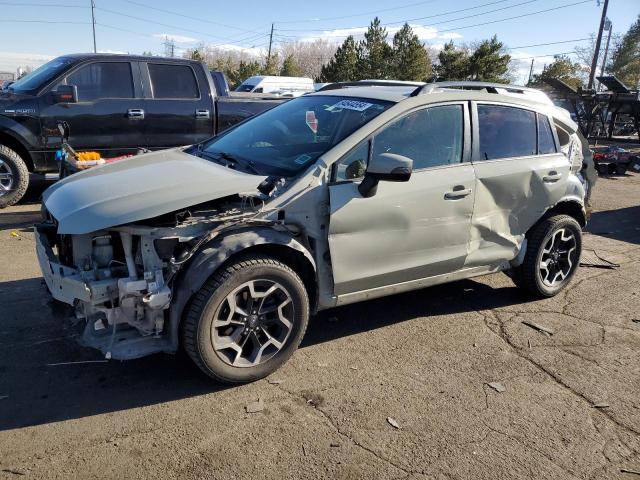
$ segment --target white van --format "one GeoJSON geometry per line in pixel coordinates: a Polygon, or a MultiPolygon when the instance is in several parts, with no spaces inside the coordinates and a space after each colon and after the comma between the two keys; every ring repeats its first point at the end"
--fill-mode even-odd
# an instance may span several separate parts
{"type": "Polygon", "coordinates": [[[267,93],[276,94],[284,96],[297,96],[305,93],[314,91],[314,83],[311,78],[301,77],[269,76],[253,76],[248,78],[236,88],[235,92],[267,93]]]}

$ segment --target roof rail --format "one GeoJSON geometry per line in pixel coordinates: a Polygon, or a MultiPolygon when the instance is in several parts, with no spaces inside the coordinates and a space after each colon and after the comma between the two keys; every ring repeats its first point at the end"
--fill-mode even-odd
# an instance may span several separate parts
{"type": "MultiPolygon", "coordinates": [[[[401,81],[385,80],[361,80],[363,81],[343,82],[338,82],[327,85],[318,90],[319,92],[346,88],[352,87],[375,86],[397,86],[408,87],[413,86],[401,81]]],[[[423,88],[423,85],[417,88],[423,88]]]]}
{"type": "Polygon", "coordinates": [[[443,82],[437,82],[429,83],[415,89],[410,96],[414,97],[421,94],[427,94],[446,89],[479,90],[485,90],[490,93],[512,95],[522,95],[532,97],[539,101],[546,103],[551,103],[547,95],[537,89],[516,85],[504,84],[488,82],[462,81],[447,81],[443,82]]]}

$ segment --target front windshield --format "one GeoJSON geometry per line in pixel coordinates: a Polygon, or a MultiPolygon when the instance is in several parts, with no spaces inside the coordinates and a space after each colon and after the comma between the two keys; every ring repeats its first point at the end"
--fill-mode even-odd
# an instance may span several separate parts
{"type": "Polygon", "coordinates": [[[349,135],[390,107],[393,102],[347,97],[314,95],[299,97],[278,106],[244,123],[203,145],[199,150],[204,156],[224,159],[241,164],[249,164],[253,170],[261,174],[288,177],[293,176],[314,162],[318,158],[349,135]]]}
{"type": "Polygon", "coordinates": [[[245,84],[243,83],[236,88],[236,92],[251,92],[255,86],[256,85],[249,84],[245,84]]]}
{"type": "Polygon", "coordinates": [[[63,57],[59,57],[43,65],[37,69],[18,80],[9,86],[9,90],[19,92],[26,92],[38,90],[53,79],[69,65],[72,63],[72,59],[63,57]]]}

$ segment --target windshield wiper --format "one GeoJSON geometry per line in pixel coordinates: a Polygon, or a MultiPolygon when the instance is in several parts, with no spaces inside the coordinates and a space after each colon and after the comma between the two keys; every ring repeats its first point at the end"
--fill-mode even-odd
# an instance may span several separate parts
{"type": "Polygon", "coordinates": [[[254,174],[259,175],[261,174],[255,167],[252,161],[237,157],[229,153],[225,152],[218,152],[220,153],[210,154],[217,156],[222,159],[235,165],[237,165],[254,174]]]}

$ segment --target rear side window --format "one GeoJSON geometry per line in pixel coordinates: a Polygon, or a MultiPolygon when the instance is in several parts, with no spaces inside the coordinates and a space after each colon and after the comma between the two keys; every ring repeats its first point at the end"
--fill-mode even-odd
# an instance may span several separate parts
{"type": "Polygon", "coordinates": [[[519,108],[494,105],[478,105],[479,139],[479,151],[481,160],[490,160],[535,155],[537,151],[536,118],[535,112],[524,110],[519,108]]]}
{"type": "Polygon", "coordinates": [[[373,156],[385,153],[395,153],[413,159],[413,166],[414,170],[460,163],[462,159],[463,133],[463,105],[447,105],[427,108],[409,114],[397,120],[375,136],[373,156]]]}
{"type": "Polygon", "coordinates": [[[95,101],[99,99],[116,98],[134,98],[133,80],[130,63],[126,62],[101,62],[99,63],[94,63],[84,66],[66,78],[66,84],[77,86],[78,94],[78,101],[83,102],[95,101]]]}
{"type": "Polygon", "coordinates": [[[556,153],[557,151],[553,135],[549,121],[547,116],[538,114],[538,154],[545,154],[556,153]]]}
{"type": "Polygon", "coordinates": [[[183,65],[155,64],[148,64],[148,66],[153,92],[154,99],[195,99],[199,98],[199,93],[196,79],[193,71],[189,66],[183,65]]]}

